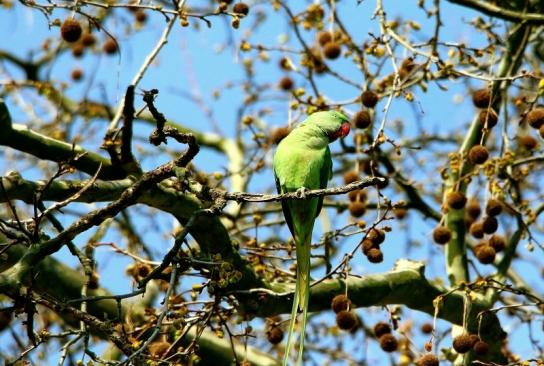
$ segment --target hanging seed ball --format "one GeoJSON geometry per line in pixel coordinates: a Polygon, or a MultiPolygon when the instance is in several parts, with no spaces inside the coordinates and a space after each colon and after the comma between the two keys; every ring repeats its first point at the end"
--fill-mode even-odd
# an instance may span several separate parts
{"type": "Polygon", "coordinates": [[[289,91],[293,88],[294,84],[293,80],[289,77],[286,76],[281,79],[280,80],[279,85],[281,89],[285,91],[289,91]]]}
{"type": "Polygon", "coordinates": [[[272,133],[272,142],[277,145],[278,144],[288,135],[290,131],[289,127],[285,126],[283,127],[279,127],[275,129],[274,130],[272,133]]]}
{"type": "Polygon", "coordinates": [[[425,334],[429,334],[432,333],[433,327],[431,323],[424,323],[421,327],[421,332],[425,334]]]}
{"type": "Polygon", "coordinates": [[[544,125],[544,108],[535,108],[528,113],[526,117],[528,123],[532,128],[536,129],[540,129],[540,127],[544,125]]]}
{"type": "Polygon", "coordinates": [[[93,46],[96,42],[96,39],[92,33],[84,33],[81,38],[81,42],[85,47],[89,47],[93,46]]]}
{"type": "Polygon", "coordinates": [[[479,120],[482,125],[488,128],[491,128],[495,126],[498,122],[498,115],[494,109],[490,108],[489,109],[483,110],[479,113],[479,120]]]}
{"type": "Polygon", "coordinates": [[[529,135],[525,135],[523,136],[519,136],[518,139],[519,144],[525,149],[529,151],[533,150],[534,149],[538,146],[538,142],[533,136],[529,135]]]}
{"type": "Polygon", "coordinates": [[[482,164],[488,159],[489,155],[489,153],[486,147],[481,145],[474,145],[469,151],[469,160],[474,164],[482,164]]]}
{"type": "Polygon", "coordinates": [[[365,107],[370,108],[374,108],[378,101],[378,95],[374,92],[370,90],[367,90],[362,93],[361,98],[362,103],[365,107]]]}
{"type": "Polygon", "coordinates": [[[494,234],[489,239],[489,244],[495,251],[496,252],[501,252],[506,246],[506,241],[504,237],[500,235],[494,234]]]}
{"type": "Polygon", "coordinates": [[[145,23],[147,19],[147,13],[142,9],[138,9],[134,14],[136,21],[140,23],[145,23]]]}
{"type": "Polygon", "coordinates": [[[366,206],[363,202],[359,201],[354,201],[356,202],[351,202],[348,207],[349,213],[350,211],[351,216],[355,217],[359,217],[363,216],[366,211],[366,206]]]}
{"type": "Polygon", "coordinates": [[[404,207],[396,207],[393,209],[395,217],[400,220],[404,219],[406,216],[408,212],[408,210],[404,207]]]}
{"type": "Polygon", "coordinates": [[[61,37],[67,42],[72,43],[78,41],[81,36],[82,32],[82,28],[79,22],[75,19],[68,18],[64,20],[61,26],[61,37]]]}
{"type": "Polygon", "coordinates": [[[328,43],[332,41],[332,36],[330,32],[326,31],[322,31],[318,33],[317,38],[318,42],[322,47],[326,45],[328,43]]]}
{"type": "Polygon", "coordinates": [[[486,108],[490,105],[491,97],[489,90],[486,87],[485,89],[481,89],[477,90],[472,94],[472,98],[474,105],[478,108],[486,108]]]}
{"type": "Polygon", "coordinates": [[[360,129],[364,129],[370,126],[371,122],[371,117],[369,112],[365,110],[360,110],[354,115],[353,120],[353,124],[355,127],[360,129]]]}
{"type": "Polygon", "coordinates": [[[351,302],[347,296],[343,294],[339,294],[341,295],[336,295],[332,300],[331,305],[331,309],[337,314],[342,311],[348,311],[351,306],[351,302]]]}
{"type": "Polygon", "coordinates": [[[109,37],[103,45],[103,50],[106,54],[110,55],[114,55],[118,50],[118,46],[115,40],[109,37]]]}
{"type": "Polygon", "coordinates": [[[470,334],[469,336],[471,340],[471,343],[472,347],[480,340],[479,336],[476,334],[470,334]]]}
{"type": "Polygon", "coordinates": [[[472,341],[469,335],[468,334],[464,334],[458,336],[453,339],[453,347],[456,352],[462,354],[468,352],[472,347],[472,341]]]}
{"type": "Polygon", "coordinates": [[[240,2],[233,5],[233,12],[244,16],[248,14],[249,12],[249,7],[246,3],[240,2]]]}
{"type": "Polygon", "coordinates": [[[484,234],[483,224],[480,222],[476,222],[471,225],[470,226],[469,231],[472,236],[477,239],[479,239],[483,238],[484,234]]]}
{"type": "Polygon", "coordinates": [[[351,311],[343,310],[339,312],[338,312],[336,316],[336,320],[337,326],[341,329],[345,330],[349,330],[351,329],[356,325],[357,321],[355,314],[354,315],[351,311]]]}
{"type": "Polygon", "coordinates": [[[492,234],[495,233],[498,228],[498,221],[495,217],[491,216],[486,216],[482,222],[483,229],[484,233],[488,234],[492,234]]]}
{"type": "Polygon", "coordinates": [[[274,345],[278,344],[283,340],[284,334],[283,330],[279,327],[275,326],[270,328],[267,332],[267,338],[270,343],[274,345]]]}
{"type": "Polygon", "coordinates": [[[475,254],[479,262],[483,264],[489,264],[493,263],[495,258],[496,254],[495,250],[490,245],[486,244],[476,247],[475,250],[475,254]]]}
{"type": "Polygon", "coordinates": [[[396,338],[391,334],[383,334],[379,339],[380,347],[386,352],[393,352],[397,350],[398,346],[398,342],[396,338]]]}
{"type": "Polygon", "coordinates": [[[366,238],[372,241],[374,244],[379,245],[383,243],[385,239],[385,233],[383,230],[379,229],[373,228],[368,233],[366,238]]]}
{"type": "Polygon", "coordinates": [[[491,199],[487,202],[486,209],[486,214],[490,216],[495,216],[499,215],[502,211],[503,206],[501,201],[497,199],[491,199]]]}
{"type": "Polygon", "coordinates": [[[376,323],[373,329],[376,338],[380,338],[381,337],[385,334],[391,333],[391,328],[389,324],[384,322],[379,322],[377,323],[376,323]]]}
{"type": "Polygon", "coordinates": [[[450,192],[447,196],[447,203],[450,208],[455,209],[462,209],[465,205],[467,201],[467,199],[464,194],[458,191],[452,191],[454,192],[450,192]]]}
{"type": "Polygon", "coordinates": [[[477,219],[481,213],[481,209],[479,203],[476,199],[473,199],[469,200],[466,206],[466,213],[473,219],[477,219]]]}
{"type": "Polygon", "coordinates": [[[435,243],[440,244],[445,244],[449,242],[451,238],[451,231],[448,227],[440,225],[436,227],[433,231],[433,239],[435,243]]]}
{"type": "Polygon", "coordinates": [[[364,202],[362,201],[366,201],[367,197],[366,191],[364,189],[360,189],[358,190],[350,191],[348,194],[348,199],[352,202],[359,201],[364,202]]]}
{"type": "Polygon", "coordinates": [[[379,247],[372,241],[368,239],[364,239],[361,244],[362,252],[366,255],[368,255],[369,250],[374,248],[376,249],[379,249],[379,247]]]}
{"type": "Polygon", "coordinates": [[[539,133],[540,137],[544,139],[544,125],[542,125],[539,129],[539,133]]]}
{"type": "Polygon", "coordinates": [[[344,174],[343,179],[344,177],[344,182],[346,185],[357,181],[360,180],[359,174],[357,172],[353,171],[349,171],[345,173],[344,174]]]}
{"type": "Polygon", "coordinates": [[[474,344],[473,349],[476,354],[481,356],[485,356],[489,351],[489,346],[486,342],[479,340],[474,344]]]}
{"type": "Polygon", "coordinates": [[[418,359],[417,364],[419,366],[437,366],[439,365],[439,361],[438,357],[434,354],[429,353],[424,355],[420,358],[418,359]]]}
{"type": "Polygon", "coordinates": [[[79,68],[76,68],[72,70],[71,75],[72,80],[77,81],[81,80],[83,76],[83,70],[79,68]]]}
{"type": "Polygon", "coordinates": [[[367,253],[366,255],[369,262],[374,263],[381,263],[383,260],[383,255],[382,251],[378,248],[371,248],[367,253]]]}
{"type": "Polygon", "coordinates": [[[84,52],[84,48],[83,44],[79,43],[72,47],[72,55],[77,58],[79,58],[83,56],[84,52]]]}
{"type": "Polygon", "coordinates": [[[341,48],[339,44],[335,42],[331,41],[326,44],[325,45],[323,49],[324,54],[326,58],[331,59],[336,59],[340,56],[341,52],[341,48]]]}

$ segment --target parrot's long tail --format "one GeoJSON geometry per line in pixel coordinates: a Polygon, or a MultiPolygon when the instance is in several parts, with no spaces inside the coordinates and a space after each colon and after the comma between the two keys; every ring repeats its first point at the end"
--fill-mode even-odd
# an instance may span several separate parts
{"type": "Polygon", "coordinates": [[[287,366],[290,351],[292,344],[294,330],[299,309],[302,310],[302,323],[300,337],[300,343],[298,353],[298,358],[297,365],[302,365],[302,359],[304,347],[305,334],[308,310],[310,287],[310,259],[311,235],[306,238],[306,239],[296,243],[297,261],[297,268],[296,285],[290,322],[289,325],[288,338],[283,360],[283,366],[287,366]]]}

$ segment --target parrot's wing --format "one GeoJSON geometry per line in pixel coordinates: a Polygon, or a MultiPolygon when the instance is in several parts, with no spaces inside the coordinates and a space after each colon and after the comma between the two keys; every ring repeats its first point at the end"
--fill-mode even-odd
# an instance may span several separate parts
{"type": "MultiPolygon", "coordinates": [[[[281,200],[282,209],[284,216],[285,220],[292,235],[294,235],[293,221],[291,216],[291,212],[288,207],[288,204],[286,200],[281,200]]],[[[274,176],[277,190],[278,194],[281,194],[286,192],[288,190],[284,187],[282,187],[280,182],[274,169],[274,176]]]]}
{"type": "MultiPolygon", "coordinates": [[[[332,177],[332,163],[331,152],[328,146],[325,150],[323,160],[322,158],[323,163],[320,170],[320,189],[323,189],[327,187],[328,182],[332,177]]],[[[319,196],[318,199],[318,204],[316,213],[316,217],[318,216],[322,208],[324,196],[319,196]]]]}

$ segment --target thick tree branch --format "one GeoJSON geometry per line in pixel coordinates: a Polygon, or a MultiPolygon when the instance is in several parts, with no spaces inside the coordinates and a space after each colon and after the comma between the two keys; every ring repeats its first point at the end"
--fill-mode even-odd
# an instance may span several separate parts
{"type": "Polygon", "coordinates": [[[527,13],[522,11],[507,9],[499,6],[490,1],[468,0],[448,0],[449,2],[477,10],[490,16],[511,21],[513,22],[539,25],[544,24],[544,14],[540,13],[527,13]]]}

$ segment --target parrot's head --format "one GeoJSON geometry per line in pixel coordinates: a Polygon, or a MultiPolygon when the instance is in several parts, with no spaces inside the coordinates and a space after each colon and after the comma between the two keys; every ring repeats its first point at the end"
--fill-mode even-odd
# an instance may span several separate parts
{"type": "Polygon", "coordinates": [[[348,118],[343,114],[337,111],[321,111],[312,114],[307,121],[318,127],[328,138],[330,143],[339,138],[342,138],[348,135],[350,131],[350,124],[348,118]]]}

